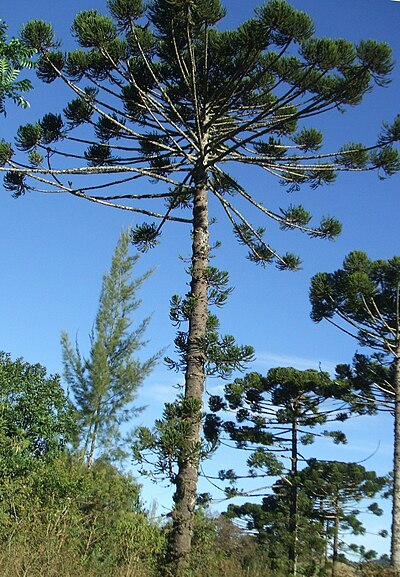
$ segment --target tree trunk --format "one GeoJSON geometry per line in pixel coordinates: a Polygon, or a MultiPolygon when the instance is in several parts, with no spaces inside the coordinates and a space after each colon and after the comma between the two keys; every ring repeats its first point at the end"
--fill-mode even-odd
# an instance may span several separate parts
{"type": "MultiPolygon", "coordinates": [[[[91,468],[93,463],[94,458],[94,454],[96,446],[98,430],[99,426],[99,417],[100,416],[96,415],[96,419],[93,430],[91,433],[90,444],[90,448],[87,457],[87,464],[88,468],[91,468]]],[[[89,436],[88,439],[89,441],[89,436]]]]}
{"type": "MultiPolygon", "coordinates": [[[[295,416],[292,423],[292,436],[291,459],[291,463],[290,480],[291,478],[289,525],[290,540],[289,551],[290,573],[294,577],[297,575],[298,554],[298,483],[297,479],[298,457],[298,449],[297,445],[298,429],[297,416],[295,416]]],[[[297,404],[294,411],[297,413],[297,404]]]]}
{"type": "Polygon", "coordinates": [[[325,571],[328,563],[328,550],[329,544],[328,540],[329,536],[329,521],[330,520],[326,519],[325,524],[323,521],[323,527],[324,527],[323,531],[324,545],[323,562],[322,564],[325,569],[325,571]]]}
{"type": "Polygon", "coordinates": [[[207,274],[209,251],[207,182],[205,170],[201,172],[196,179],[193,213],[193,228],[191,286],[190,296],[192,304],[189,321],[187,359],[184,400],[188,409],[186,419],[188,434],[178,460],[178,472],[175,480],[176,488],[174,496],[173,524],[169,542],[169,560],[171,573],[176,577],[184,575],[188,567],[192,539],[199,466],[199,452],[201,440],[201,422],[206,360],[205,339],[208,314],[207,289],[207,274]]]}
{"type": "Polygon", "coordinates": [[[394,384],[395,390],[394,425],[394,436],[393,481],[392,527],[391,544],[391,564],[397,575],[400,575],[400,343],[396,349],[395,366],[395,380],[394,384]]]}
{"type": "Polygon", "coordinates": [[[335,509],[334,528],[333,542],[332,555],[332,577],[336,577],[337,573],[338,558],[339,544],[339,525],[340,521],[339,512],[339,505],[338,500],[335,500],[335,506],[334,504],[335,509]]]}

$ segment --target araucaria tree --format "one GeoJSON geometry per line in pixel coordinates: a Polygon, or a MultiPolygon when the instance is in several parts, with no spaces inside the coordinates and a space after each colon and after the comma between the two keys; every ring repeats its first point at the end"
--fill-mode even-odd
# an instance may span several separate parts
{"type": "MultiPolygon", "coordinates": [[[[373,498],[384,489],[387,482],[387,477],[378,477],[374,471],[367,471],[361,464],[332,461],[323,461],[311,460],[309,466],[301,471],[300,478],[302,489],[312,504],[311,517],[320,521],[325,527],[324,532],[328,547],[328,537],[331,537],[332,561],[332,577],[338,574],[338,563],[340,552],[348,550],[363,551],[364,548],[347,542],[341,536],[342,531],[346,536],[350,534],[361,535],[365,533],[365,529],[358,517],[361,512],[367,512],[381,516],[383,512],[378,506],[376,502],[371,503],[362,511],[361,507],[366,499],[373,498]]],[[[367,551],[370,556],[376,555],[375,551],[367,551]]],[[[379,536],[386,536],[387,531],[382,531],[379,536]]]]}
{"type": "MultiPolygon", "coordinates": [[[[297,575],[299,544],[299,464],[304,465],[307,461],[303,454],[303,446],[310,445],[318,437],[331,437],[335,443],[347,442],[345,436],[341,431],[327,431],[320,428],[330,422],[344,422],[350,415],[348,402],[342,398],[346,396],[347,386],[332,380],[328,373],[311,369],[302,371],[289,367],[270,368],[266,377],[254,372],[227,385],[224,390],[224,399],[218,396],[211,396],[210,405],[213,412],[230,411],[236,416],[234,421],[226,420],[215,414],[208,415],[206,433],[212,438],[224,435],[235,442],[237,447],[250,453],[247,462],[250,477],[272,477],[281,476],[289,488],[285,494],[288,508],[287,539],[286,545],[288,556],[290,575],[297,575]],[[285,459],[290,463],[286,467],[284,463],[285,459]]],[[[219,472],[221,477],[235,481],[236,476],[233,470],[219,472]]]]}
{"type": "Polygon", "coordinates": [[[146,344],[143,340],[149,319],[140,322],[136,328],[132,328],[133,320],[132,315],[141,303],[137,298],[137,292],[150,273],[132,280],[132,272],[138,256],[133,257],[128,254],[130,243],[128,232],[122,232],[113,256],[110,271],[104,275],[96,319],[90,338],[91,345],[89,357],[85,359],[81,354],[78,345],[72,346],[66,333],[61,335],[65,379],[73,394],[80,426],[80,442],[85,460],[90,468],[97,450],[115,457],[121,454],[122,447],[120,426],[130,418],[137,409],[132,404],[136,397],[138,388],[154,366],[156,357],[143,362],[138,357],[138,351],[146,344]]]}
{"type": "Polygon", "coordinates": [[[312,307],[312,319],[317,322],[325,319],[346,333],[354,337],[360,344],[376,351],[375,358],[369,359],[361,355],[356,355],[353,370],[343,365],[338,367],[340,376],[348,379],[359,392],[359,404],[366,403],[372,410],[376,407],[393,408],[394,418],[394,447],[393,468],[394,476],[392,522],[391,563],[396,571],[400,572],[400,258],[396,256],[391,259],[372,261],[365,252],[353,251],[344,259],[343,268],[331,273],[319,273],[312,278],[310,296],[312,307]]]}
{"type": "Polygon", "coordinates": [[[281,228],[302,231],[312,237],[333,238],[340,232],[340,223],[328,216],[313,227],[310,214],[304,207],[291,205],[279,211],[269,208],[263,189],[254,197],[227,171],[238,163],[273,176],[292,190],[303,184],[314,187],[334,180],[336,170],[380,169],[389,174],[399,168],[399,158],[391,144],[400,137],[400,119],[385,128],[376,146],[367,149],[353,141],[334,153],[321,151],[322,134],[305,122],[325,112],[355,106],[374,85],[386,85],[393,65],[388,45],[365,40],[356,45],[341,39],[314,38],[311,18],[281,0],[273,0],[258,9],[253,17],[232,31],[217,27],[226,12],[219,0],[108,0],[109,17],[92,10],[77,14],[71,29],[80,47],[68,53],[61,52],[51,26],[39,20],[28,23],[21,32],[26,45],[39,51],[38,76],[47,83],[59,80],[71,89],[74,97],[61,112],[47,114],[35,124],[19,127],[15,147],[28,153],[28,161],[16,158],[9,143],[1,143],[0,162],[6,172],[5,187],[18,197],[29,191],[55,191],[148,217],[132,234],[132,240],[143,250],[156,244],[166,222],[190,225],[192,235],[190,312],[184,396],[198,408],[185,416],[189,432],[179,465],[170,549],[177,573],[186,568],[190,550],[198,467],[201,401],[204,387],[206,355],[204,345],[207,317],[207,271],[209,255],[209,198],[221,206],[239,242],[249,247],[251,260],[263,264],[275,262],[280,269],[298,269],[298,256],[278,252],[263,238],[264,229],[253,225],[245,209],[256,210],[281,228]]]}

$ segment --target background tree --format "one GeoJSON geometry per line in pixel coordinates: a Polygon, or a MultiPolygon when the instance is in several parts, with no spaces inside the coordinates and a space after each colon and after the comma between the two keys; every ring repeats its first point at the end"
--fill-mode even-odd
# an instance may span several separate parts
{"type": "Polygon", "coordinates": [[[336,153],[318,151],[322,144],[322,133],[306,124],[310,117],[358,104],[374,84],[385,85],[393,65],[388,45],[366,40],[354,45],[342,39],[314,39],[311,19],[282,0],[273,0],[257,10],[254,17],[233,30],[218,30],[217,25],[226,13],[219,0],[155,0],[147,6],[139,0],[108,0],[111,18],[92,10],[77,14],[71,29],[81,48],[65,54],[60,51],[51,26],[40,21],[28,23],[21,32],[25,44],[39,52],[38,76],[47,83],[60,78],[72,91],[75,98],[64,107],[63,114],[46,114],[39,122],[19,128],[16,143],[17,149],[28,153],[28,161],[14,159],[10,144],[2,143],[0,154],[7,189],[17,196],[29,191],[55,190],[107,206],[118,207],[149,218],[131,234],[133,241],[144,249],[155,244],[166,222],[188,223],[192,233],[191,300],[184,396],[193,410],[185,415],[188,433],[178,468],[174,512],[174,524],[170,552],[175,561],[175,573],[188,566],[198,473],[197,449],[201,433],[200,417],[205,375],[206,353],[204,346],[207,322],[207,272],[210,246],[208,204],[210,195],[220,204],[239,242],[249,247],[251,260],[263,264],[275,262],[279,268],[297,269],[299,257],[273,249],[263,237],[264,229],[252,224],[241,201],[245,200],[251,214],[255,208],[282,229],[301,230],[312,237],[334,238],[340,230],[339,222],[327,216],[318,224],[310,225],[311,215],[301,206],[290,205],[279,211],[267,207],[262,190],[256,199],[227,171],[232,163],[259,167],[293,190],[305,183],[314,187],[334,181],[335,170],[379,169],[389,175],[399,168],[398,156],[391,144],[399,138],[400,120],[386,127],[375,149],[351,142],[336,153]],[[156,191],[129,188],[142,178],[159,184],[156,191]],[[88,183],[87,175],[96,174],[95,182],[88,183]]]}
{"type": "MultiPolygon", "coordinates": [[[[272,493],[264,496],[261,503],[247,502],[241,505],[229,504],[226,516],[231,519],[243,530],[256,536],[260,547],[265,551],[266,565],[271,572],[284,575],[291,574],[293,570],[293,564],[288,546],[292,539],[290,527],[291,507],[291,487],[286,479],[281,479],[272,485],[272,493]]],[[[302,488],[298,486],[297,497],[297,532],[298,542],[297,553],[298,573],[303,574],[316,574],[318,568],[324,565],[323,555],[325,544],[320,520],[313,516],[313,504],[302,488]]]]}
{"type": "MultiPolygon", "coordinates": [[[[302,454],[301,447],[312,443],[317,436],[331,436],[337,443],[346,441],[345,435],[339,431],[323,431],[314,429],[330,421],[345,421],[349,415],[349,405],[343,398],[347,390],[346,386],[331,379],[328,373],[309,369],[302,371],[290,368],[271,368],[265,378],[257,373],[251,373],[225,387],[223,399],[216,395],[210,398],[210,406],[213,411],[227,410],[235,412],[235,421],[226,421],[215,415],[209,415],[207,425],[206,434],[212,438],[219,431],[227,433],[228,438],[235,441],[237,447],[252,452],[247,461],[251,477],[283,475],[290,488],[289,499],[290,509],[288,531],[290,570],[294,576],[297,572],[299,513],[298,507],[299,489],[298,481],[299,463],[307,460],[302,454]],[[281,460],[288,458],[290,464],[287,468],[281,460]]],[[[235,480],[236,476],[232,471],[221,472],[221,477],[235,480]]]]}
{"type": "Polygon", "coordinates": [[[355,388],[362,391],[364,401],[372,407],[383,404],[386,409],[392,398],[395,422],[394,431],[394,447],[393,468],[394,474],[392,525],[391,562],[396,571],[400,571],[400,258],[372,261],[367,254],[359,251],[353,251],[344,259],[343,268],[331,273],[318,273],[311,281],[310,297],[312,308],[311,316],[314,321],[319,322],[324,319],[356,339],[361,345],[371,348],[379,355],[369,360],[362,356],[356,357],[355,376],[349,367],[338,366],[340,376],[348,377],[355,388]],[[381,365],[386,362],[392,365],[388,371],[381,365]]]}
{"type": "Polygon", "coordinates": [[[8,354],[0,353],[0,479],[11,479],[22,478],[43,461],[54,459],[73,438],[75,431],[75,425],[73,408],[63,390],[58,376],[47,376],[45,368],[38,364],[32,365],[19,358],[13,362],[8,354]]]}
{"type": "MultiPolygon", "coordinates": [[[[322,461],[312,460],[309,466],[303,469],[300,474],[300,481],[302,489],[311,500],[314,506],[312,516],[320,520],[326,527],[324,532],[327,539],[331,533],[332,545],[332,576],[337,575],[337,563],[339,559],[340,552],[348,550],[358,551],[359,547],[347,543],[340,538],[342,531],[356,535],[361,535],[366,532],[358,516],[360,512],[359,507],[361,502],[368,498],[374,498],[387,484],[387,477],[378,477],[374,471],[366,471],[362,465],[355,463],[346,463],[335,461],[322,461]],[[330,532],[329,525],[333,528],[330,532]]],[[[376,515],[381,515],[382,511],[375,503],[371,503],[366,510],[376,515]]]]}
{"type": "Polygon", "coordinates": [[[121,437],[120,425],[128,420],[138,409],[132,406],[138,388],[154,366],[157,355],[143,362],[136,355],[145,344],[143,337],[149,322],[149,317],[138,324],[137,328],[133,329],[132,313],[138,309],[141,301],[137,299],[137,292],[148,277],[151,271],[132,281],[132,272],[139,256],[129,256],[129,232],[122,232],[113,256],[110,271],[104,275],[95,325],[90,337],[91,345],[89,358],[85,359],[81,354],[78,345],[73,348],[66,333],[61,336],[65,379],[74,396],[81,432],[81,441],[85,458],[89,467],[92,465],[96,449],[101,449],[117,456],[120,447],[121,437]]]}
{"type": "Polygon", "coordinates": [[[5,104],[8,97],[24,109],[30,105],[22,94],[32,89],[32,84],[30,80],[26,79],[18,80],[18,78],[22,69],[28,69],[33,67],[33,63],[32,58],[37,50],[28,47],[22,43],[19,39],[13,38],[7,42],[7,27],[6,23],[0,20],[0,113],[5,114],[6,112],[5,104]]]}

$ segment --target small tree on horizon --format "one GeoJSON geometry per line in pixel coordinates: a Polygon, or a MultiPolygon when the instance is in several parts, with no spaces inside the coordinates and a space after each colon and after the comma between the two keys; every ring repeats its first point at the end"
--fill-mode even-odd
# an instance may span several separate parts
{"type": "Polygon", "coordinates": [[[143,338],[150,319],[146,319],[133,328],[132,313],[138,309],[141,301],[137,299],[137,292],[151,273],[150,271],[132,281],[132,272],[139,256],[129,256],[129,232],[123,232],[120,237],[112,259],[110,271],[104,275],[96,319],[90,338],[91,347],[88,359],[83,357],[77,343],[75,348],[71,345],[67,333],[63,332],[61,338],[65,379],[73,394],[80,428],[80,439],[84,457],[89,467],[92,467],[95,451],[101,449],[116,457],[124,445],[119,428],[141,409],[131,406],[137,394],[137,390],[154,367],[157,355],[142,362],[137,355],[146,343],[143,338]]]}
{"type": "Polygon", "coordinates": [[[323,134],[307,122],[329,111],[343,110],[359,104],[370,88],[387,84],[393,65],[389,45],[370,40],[353,44],[342,39],[315,38],[311,19],[282,0],[272,0],[256,10],[254,16],[233,30],[224,30],[220,24],[226,12],[219,0],[154,0],[147,5],[140,0],[107,0],[110,16],[91,10],[77,14],[71,30],[80,47],[67,53],[62,52],[51,25],[33,20],[20,33],[27,46],[39,51],[38,77],[48,84],[56,80],[71,89],[74,98],[59,112],[45,114],[38,122],[20,127],[16,139],[17,150],[27,153],[28,159],[15,156],[10,144],[3,142],[0,147],[0,170],[5,170],[5,187],[18,197],[30,191],[57,191],[101,205],[126,210],[148,219],[132,231],[132,241],[144,250],[156,245],[167,222],[188,225],[192,233],[190,306],[184,398],[191,410],[184,415],[188,433],[179,459],[169,555],[175,575],[188,569],[198,476],[202,401],[207,360],[205,346],[208,314],[207,273],[209,262],[209,202],[211,198],[220,206],[238,241],[249,249],[249,259],[260,264],[274,263],[281,269],[297,270],[300,264],[299,256],[273,248],[264,236],[265,228],[252,223],[250,215],[255,211],[282,230],[298,230],[313,238],[335,239],[341,228],[337,220],[327,215],[319,223],[311,224],[312,216],[304,207],[292,204],[281,209],[269,207],[262,190],[252,196],[230,171],[237,163],[276,178],[291,191],[305,184],[314,188],[334,181],[336,171],[378,170],[390,176],[400,165],[393,143],[400,138],[400,118],[385,127],[376,145],[367,148],[353,140],[336,151],[321,151],[323,134]],[[156,186],[143,188],[143,181],[156,186]]]}

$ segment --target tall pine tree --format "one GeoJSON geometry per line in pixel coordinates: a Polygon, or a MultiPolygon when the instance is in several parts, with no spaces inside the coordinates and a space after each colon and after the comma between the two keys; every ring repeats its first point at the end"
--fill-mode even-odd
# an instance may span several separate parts
{"type": "MultiPolygon", "coordinates": [[[[324,431],[321,427],[330,422],[343,422],[350,416],[348,403],[345,399],[348,387],[332,380],[328,373],[310,369],[302,371],[289,367],[277,367],[269,370],[266,377],[254,372],[225,386],[224,397],[214,396],[210,397],[210,407],[215,412],[223,411],[235,414],[235,421],[226,420],[214,414],[208,415],[206,433],[212,440],[224,433],[235,442],[237,448],[250,453],[247,462],[250,478],[282,476],[289,488],[286,495],[288,507],[287,545],[290,575],[297,575],[299,549],[299,470],[306,460],[302,453],[304,446],[312,444],[317,437],[331,437],[335,443],[346,442],[345,435],[340,431],[324,431]],[[284,467],[284,458],[290,462],[289,466],[284,467]]],[[[236,476],[233,471],[220,471],[220,476],[235,481],[236,476]]]]}
{"type": "Polygon", "coordinates": [[[83,358],[77,343],[73,348],[66,332],[61,335],[65,379],[73,394],[80,424],[82,450],[88,466],[92,465],[96,450],[114,455],[120,454],[121,442],[121,425],[129,420],[137,409],[132,404],[136,397],[138,389],[153,368],[156,361],[156,356],[142,362],[137,354],[146,343],[142,340],[150,319],[146,319],[133,328],[132,314],[139,306],[141,301],[137,299],[137,292],[151,272],[132,280],[132,270],[139,256],[131,257],[128,253],[130,244],[128,232],[122,232],[113,256],[110,271],[104,275],[96,319],[90,338],[91,345],[89,357],[83,358]]]}

